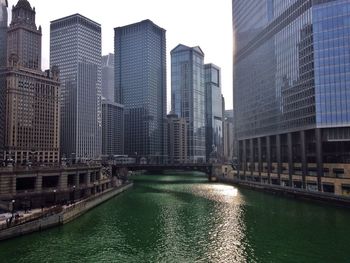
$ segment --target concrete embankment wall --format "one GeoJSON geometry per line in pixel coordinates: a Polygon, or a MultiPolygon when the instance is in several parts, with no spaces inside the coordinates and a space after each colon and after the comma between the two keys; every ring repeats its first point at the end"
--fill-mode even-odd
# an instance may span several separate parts
{"type": "Polygon", "coordinates": [[[102,203],[117,195],[133,186],[133,184],[132,183],[123,187],[116,189],[111,190],[111,191],[105,193],[97,198],[93,198],[93,199],[81,202],[73,206],[66,208],[64,212],[63,213],[63,217],[62,219],[64,224],[69,222],[80,216],[89,210],[102,203]]]}
{"type": "Polygon", "coordinates": [[[50,215],[46,217],[40,218],[33,221],[29,222],[16,226],[1,230],[0,233],[0,240],[3,240],[16,237],[34,232],[39,231],[60,225],[65,224],[73,220],[82,215],[91,209],[113,197],[127,190],[134,185],[131,183],[121,187],[108,190],[100,195],[91,197],[85,200],[79,202],[69,207],[63,209],[61,213],[50,215]]]}
{"type": "Polygon", "coordinates": [[[224,183],[241,186],[247,188],[253,189],[255,190],[262,191],[294,198],[314,201],[332,204],[333,205],[345,207],[350,208],[350,198],[336,195],[322,192],[310,191],[302,189],[285,187],[276,185],[263,184],[254,182],[240,181],[235,179],[229,178],[218,177],[218,181],[224,183]]]}
{"type": "Polygon", "coordinates": [[[15,226],[1,231],[0,234],[0,240],[3,240],[23,235],[38,231],[52,227],[60,224],[62,219],[62,215],[60,214],[55,214],[57,215],[53,215],[33,221],[26,223],[22,225],[15,226]]]}

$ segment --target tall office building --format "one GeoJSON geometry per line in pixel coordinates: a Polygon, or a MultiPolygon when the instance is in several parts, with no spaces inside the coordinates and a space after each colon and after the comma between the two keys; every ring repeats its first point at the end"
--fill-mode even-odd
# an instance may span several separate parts
{"type": "MultiPolygon", "coordinates": [[[[6,78],[4,73],[7,62],[7,34],[8,16],[7,9],[8,5],[7,0],[0,0],[0,127],[4,127],[5,123],[5,94],[4,90],[6,82],[6,78]]],[[[4,148],[4,141],[5,133],[4,129],[0,129],[0,162],[3,158],[4,148]]]]}
{"type": "Polygon", "coordinates": [[[44,72],[41,71],[41,27],[37,28],[35,21],[35,10],[27,0],[19,0],[17,4],[12,9],[12,20],[7,35],[7,55],[8,61],[6,69],[2,75],[1,79],[5,76],[6,80],[1,92],[5,94],[5,120],[3,128],[0,130],[5,130],[4,158],[8,160],[12,159],[16,164],[35,163],[59,163],[59,70],[55,67],[44,72]]]}
{"type": "Polygon", "coordinates": [[[166,31],[159,27],[149,20],[145,20],[140,22],[122,27],[115,28],[115,102],[123,104],[125,113],[125,153],[131,156],[146,157],[148,162],[157,163],[161,163],[167,161],[166,103],[166,31]]]}
{"type": "Polygon", "coordinates": [[[172,113],[167,116],[168,120],[168,128],[167,126],[168,134],[168,151],[169,163],[171,164],[188,163],[187,156],[187,123],[185,118],[179,118],[176,114],[172,114],[172,113]]]}
{"type": "Polygon", "coordinates": [[[110,156],[113,155],[120,155],[124,154],[124,131],[123,127],[124,121],[124,106],[120,104],[110,101],[103,99],[102,104],[102,154],[110,156]]]}
{"type": "Polygon", "coordinates": [[[62,94],[61,99],[61,145],[62,153],[68,158],[75,158],[79,159],[92,158],[99,158],[102,150],[101,144],[102,122],[101,81],[101,25],[79,14],[75,14],[51,22],[50,31],[50,64],[59,67],[60,73],[62,94]]]}
{"type": "Polygon", "coordinates": [[[297,0],[279,1],[265,0],[257,1],[233,0],[233,24],[235,40],[234,71],[234,96],[236,136],[239,142],[239,156],[243,175],[246,179],[287,186],[340,194],[350,194],[350,111],[349,104],[350,92],[349,88],[350,82],[349,52],[350,42],[348,37],[350,30],[350,2],[342,0],[297,0]]]}
{"type": "Polygon", "coordinates": [[[190,162],[198,163],[206,161],[205,124],[205,96],[204,73],[204,54],[200,47],[190,47],[180,44],[171,51],[171,88],[172,95],[171,102],[172,112],[180,117],[185,118],[187,122],[188,130],[187,142],[188,152],[187,156],[190,162]]]}
{"type": "Polygon", "coordinates": [[[102,57],[102,94],[103,98],[102,103],[102,154],[110,156],[113,155],[120,155],[124,154],[124,106],[120,104],[115,102],[114,89],[115,89],[114,80],[114,54],[109,54],[102,57]]]}
{"type": "Polygon", "coordinates": [[[223,158],[223,104],[223,100],[221,92],[221,69],[217,66],[213,64],[204,64],[205,79],[206,101],[206,159],[217,162],[221,162],[223,158]]]}
{"type": "Polygon", "coordinates": [[[102,97],[110,101],[114,102],[114,74],[114,54],[107,54],[109,55],[102,56],[102,97]]]}

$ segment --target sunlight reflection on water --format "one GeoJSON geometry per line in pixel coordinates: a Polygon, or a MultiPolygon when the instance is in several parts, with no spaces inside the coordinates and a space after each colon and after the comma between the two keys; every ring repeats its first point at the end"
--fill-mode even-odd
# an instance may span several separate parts
{"type": "MultiPolygon", "coordinates": [[[[248,254],[252,257],[252,251],[245,241],[244,204],[244,200],[236,187],[220,184],[195,184],[184,188],[180,191],[189,192],[196,196],[212,201],[213,207],[209,210],[207,206],[192,204],[192,215],[202,215],[198,218],[190,218],[189,222],[192,222],[191,228],[197,229],[195,234],[191,239],[191,243],[195,238],[198,245],[204,253],[196,255],[196,262],[247,262],[248,254]]],[[[162,213],[162,218],[165,229],[164,233],[166,237],[162,241],[163,245],[171,240],[172,244],[179,242],[185,242],[183,234],[187,229],[181,223],[183,215],[181,211],[183,207],[169,206],[163,208],[162,213]]],[[[187,252],[189,253],[191,249],[190,247],[187,252]]]]}

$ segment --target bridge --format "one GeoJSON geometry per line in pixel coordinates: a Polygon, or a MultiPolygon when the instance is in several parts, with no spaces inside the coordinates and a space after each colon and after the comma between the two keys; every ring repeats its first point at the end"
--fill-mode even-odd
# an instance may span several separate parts
{"type": "Polygon", "coordinates": [[[145,171],[155,173],[160,173],[164,171],[189,171],[191,172],[196,171],[205,173],[208,177],[209,181],[215,181],[217,177],[222,175],[222,165],[218,164],[113,164],[112,167],[112,174],[115,176],[119,175],[123,176],[129,171],[145,171]]]}

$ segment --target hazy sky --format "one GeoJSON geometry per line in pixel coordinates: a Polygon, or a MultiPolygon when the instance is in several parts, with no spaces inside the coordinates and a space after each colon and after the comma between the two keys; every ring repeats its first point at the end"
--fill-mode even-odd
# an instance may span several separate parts
{"type": "MultiPolygon", "coordinates": [[[[170,94],[171,89],[170,80],[170,51],[179,43],[190,46],[195,46],[199,45],[205,54],[205,63],[213,63],[222,68],[222,91],[224,95],[226,104],[226,109],[232,109],[232,23],[231,0],[100,0],[96,1],[90,0],[29,0],[32,6],[35,6],[37,15],[36,20],[38,26],[41,25],[43,30],[42,48],[43,54],[43,70],[49,67],[49,29],[50,21],[76,13],[79,13],[101,24],[102,28],[102,54],[114,53],[114,28],[141,21],[145,19],[149,19],[159,26],[167,30],[166,36],[167,40],[168,108],[169,110],[170,94]]],[[[9,0],[9,14],[13,5],[17,4],[17,0],[9,0]]]]}

